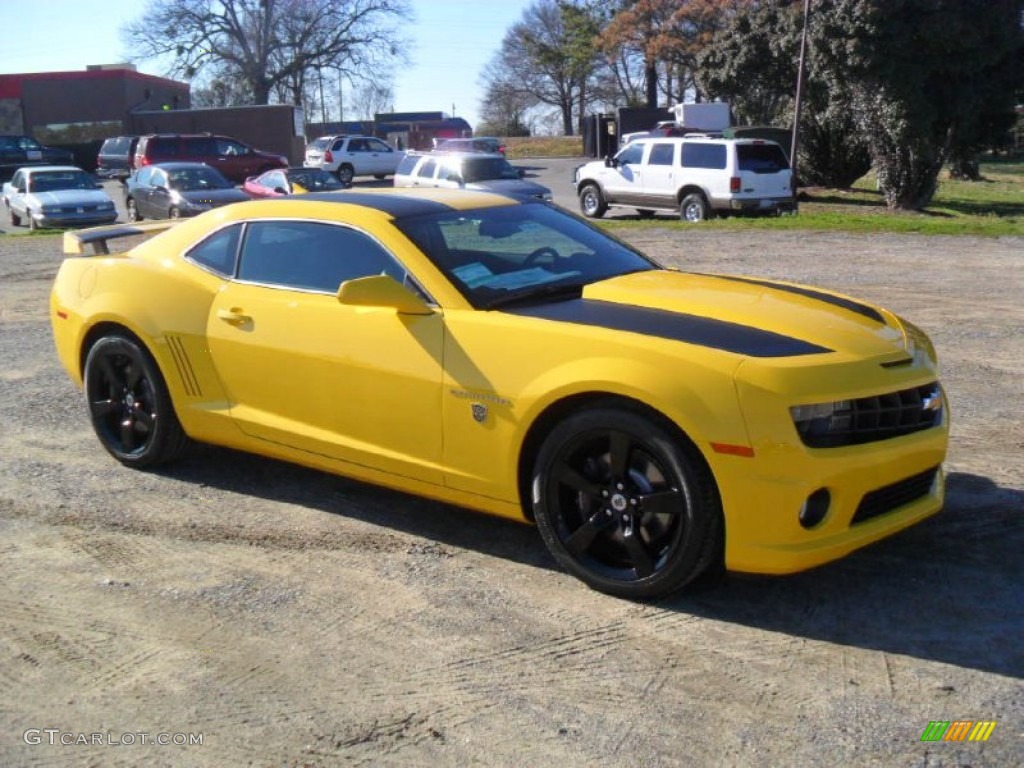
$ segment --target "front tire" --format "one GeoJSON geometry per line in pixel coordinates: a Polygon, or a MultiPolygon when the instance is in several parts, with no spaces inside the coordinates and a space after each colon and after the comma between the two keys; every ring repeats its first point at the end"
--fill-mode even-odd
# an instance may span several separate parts
{"type": "Polygon", "coordinates": [[[10,208],[8,202],[9,221],[12,226],[20,226],[21,222],[21,218],[10,208]]]}
{"type": "Polygon", "coordinates": [[[598,185],[592,183],[588,183],[581,188],[579,192],[579,199],[581,211],[586,218],[601,218],[607,210],[607,204],[598,185]]]}
{"type": "Polygon", "coordinates": [[[723,533],[720,504],[713,478],[694,447],[683,444],[657,421],[627,408],[606,407],[577,412],[558,424],[546,439],[536,459],[532,479],[533,512],[542,538],[561,567],[600,592],[631,599],[658,599],[678,591],[706,571],[721,554],[723,533]]]}
{"type": "Polygon", "coordinates": [[[122,464],[136,468],[147,468],[172,461],[180,455],[188,440],[177,418],[164,380],[154,360],[139,342],[127,335],[113,334],[99,339],[91,348],[86,359],[84,374],[85,393],[94,429],[103,447],[122,464]]]}

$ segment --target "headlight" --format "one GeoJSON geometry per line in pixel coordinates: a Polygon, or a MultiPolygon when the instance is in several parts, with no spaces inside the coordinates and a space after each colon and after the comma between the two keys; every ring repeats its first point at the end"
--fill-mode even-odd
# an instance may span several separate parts
{"type": "Polygon", "coordinates": [[[853,403],[849,399],[827,403],[794,406],[789,409],[798,432],[802,438],[813,437],[821,437],[828,434],[848,431],[852,427],[853,409],[853,403]]]}

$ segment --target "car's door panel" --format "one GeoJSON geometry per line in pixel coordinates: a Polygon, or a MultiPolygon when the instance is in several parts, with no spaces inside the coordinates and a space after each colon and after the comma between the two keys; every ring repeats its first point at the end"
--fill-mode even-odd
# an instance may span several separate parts
{"type": "MultiPolygon", "coordinates": [[[[334,293],[319,292],[314,280],[338,280],[390,271],[372,263],[356,264],[346,260],[345,268],[332,273],[321,270],[303,287],[303,273],[314,261],[317,247],[310,239],[275,244],[269,236],[257,247],[258,232],[250,232],[243,247],[239,276],[245,281],[230,282],[213,302],[207,326],[211,354],[229,398],[232,416],[243,431],[253,436],[384,471],[440,484],[443,315],[402,315],[391,308],[343,306],[334,293]],[[291,288],[258,284],[293,283],[291,288]]],[[[341,248],[329,231],[321,255],[355,257],[356,247],[341,248]]],[[[301,228],[346,229],[299,222],[286,235],[306,235],[301,228]]]]}

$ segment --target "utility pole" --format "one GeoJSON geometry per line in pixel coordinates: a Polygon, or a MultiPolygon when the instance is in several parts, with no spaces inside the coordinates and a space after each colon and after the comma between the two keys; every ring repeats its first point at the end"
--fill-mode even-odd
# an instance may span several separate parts
{"type": "Polygon", "coordinates": [[[790,157],[795,197],[798,169],[797,155],[799,144],[799,130],[802,96],[804,84],[806,48],[807,40],[809,10],[810,0],[804,0],[804,10],[803,25],[798,66],[798,73],[794,109],[794,116],[790,157]]]}

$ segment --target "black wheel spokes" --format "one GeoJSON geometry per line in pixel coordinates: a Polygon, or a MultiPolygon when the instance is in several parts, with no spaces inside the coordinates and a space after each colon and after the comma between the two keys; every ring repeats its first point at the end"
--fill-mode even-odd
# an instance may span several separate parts
{"type": "Polygon", "coordinates": [[[684,495],[671,485],[663,468],[643,442],[622,431],[611,430],[601,435],[591,435],[576,445],[552,471],[562,509],[562,541],[567,551],[576,559],[589,561],[616,578],[628,580],[644,579],[656,573],[666,562],[665,555],[674,538],[674,528],[680,524],[682,510],[686,503],[684,495]]]}
{"type": "Polygon", "coordinates": [[[602,532],[611,527],[615,520],[605,509],[597,509],[584,523],[571,534],[565,542],[566,547],[570,553],[577,557],[584,555],[591,547],[602,532]]]}
{"type": "Polygon", "coordinates": [[[131,453],[145,447],[154,429],[156,417],[151,410],[154,400],[150,385],[139,362],[123,355],[108,355],[99,360],[99,377],[95,389],[106,394],[104,398],[90,401],[90,408],[94,418],[111,443],[122,453],[131,453]]]}

